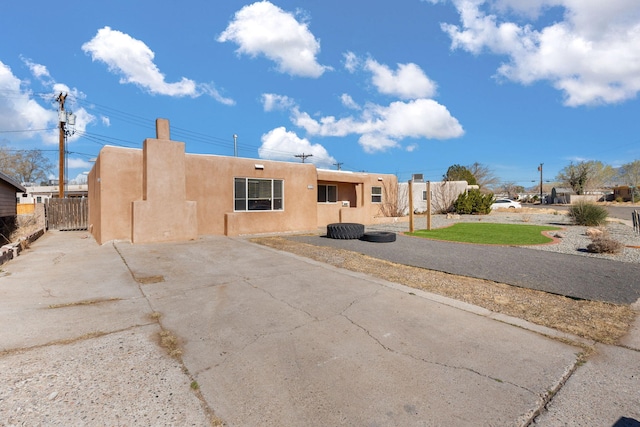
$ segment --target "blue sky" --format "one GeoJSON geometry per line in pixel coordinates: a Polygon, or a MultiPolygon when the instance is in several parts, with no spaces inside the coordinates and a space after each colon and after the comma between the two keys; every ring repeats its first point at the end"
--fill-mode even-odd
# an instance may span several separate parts
{"type": "Polygon", "coordinates": [[[107,2],[68,1],[60,4],[36,0],[5,7],[0,17],[0,142],[11,148],[41,148],[52,159],[57,177],[57,93],[68,93],[66,108],[77,115],[75,130],[68,143],[68,176],[81,178],[104,144],[141,148],[144,138],[154,137],[155,118],[170,119],[173,140],[185,141],[187,153],[234,155],[233,134],[237,135],[238,156],[297,162],[296,154],[314,154],[306,160],[323,168],[391,173],[406,181],[414,173],[424,173],[425,179],[439,180],[450,165],[480,163],[489,167],[500,180],[532,187],[539,178],[538,165],[544,162],[544,179],[549,180],[572,161],[598,160],[615,167],[640,158],[640,3],[636,0],[585,1],[581,0],[333,0],[211,1],[115,0],[107,2]]]}

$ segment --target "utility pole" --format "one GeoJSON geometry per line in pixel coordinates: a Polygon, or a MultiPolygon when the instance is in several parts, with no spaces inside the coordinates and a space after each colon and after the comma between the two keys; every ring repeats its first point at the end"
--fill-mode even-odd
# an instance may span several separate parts
{"type": "Polygon", "coordinates": [[[337,167],[337,170],[341,170],[341,165],[344,163],[342,162],[337,162],[333,164],[333,165],[337,167]]]}
{"type": "Polygon", "coordinates": [[[59,102],[59,198],[62,199],[65,197],[64,172],[65,168],[65,150],[66,152],[65,142],[66,132],[65,134],[66,114],[64,109],[64,105],[67,94],[64,94],[61,92],[56,100],[59,102]]]}
{"type": "Polygon", "coordinates": [[[543,204],[543,163],[540,163],[538,170],[540,173],[540,203],[543,204]]]}
{"type": "Polygon", "coordinates": [[[312,155],[314,154],[309,154],[301,153],[303,154],[295,155],[294,157],[303,159],[302,160],[302,163],[305,163],[306,158],[314,156],[312,155]]]}

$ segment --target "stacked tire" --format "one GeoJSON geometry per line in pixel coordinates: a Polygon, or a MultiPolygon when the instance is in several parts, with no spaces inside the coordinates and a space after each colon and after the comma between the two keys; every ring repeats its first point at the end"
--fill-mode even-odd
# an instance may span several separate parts
{"type": "Polygon", "coordinates": [[[392,232],[384,231],[371,231],[364,234],[360,239],[364,241],[378,243],[387,243],[396,241],[396,234],[392,232]]]}
{"type": "Polygon", "coordinates": [[[360,239],[364,234],[364,225],[357,223],[334,223],[327,225],[327,237],[335,239],[360,239]]]}

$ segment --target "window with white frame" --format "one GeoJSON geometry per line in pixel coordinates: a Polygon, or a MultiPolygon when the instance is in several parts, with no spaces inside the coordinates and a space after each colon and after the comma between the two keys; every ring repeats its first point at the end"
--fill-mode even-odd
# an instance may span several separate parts
{"type": "Polygon", "coordinates": [[[381,203],[382,201],[382,187],[377,186],[373,186],[375,187],[372,187],[371,195],[372,193],[371,202],[374,203],[381,203]]]}
{"type": "Polygon", "coordinates": [[[318,185],[318,195],[317,199],[318,203],[337,203],[337,185],[327,185],[321,184],[323,185],[318,185]]]}
{"type": "Polygon", "coordinates": [[[278,211],[283,210],[283,181],[274,179],[240,178],[234,178],[234,211],[278,211]]]}

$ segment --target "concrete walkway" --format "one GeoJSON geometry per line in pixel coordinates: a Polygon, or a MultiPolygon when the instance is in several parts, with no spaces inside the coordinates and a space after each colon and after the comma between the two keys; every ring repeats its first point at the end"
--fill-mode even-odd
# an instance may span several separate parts
{"type": "Polygon", "coordinates": [[[609,425],[626,420],[640,420],[640,331],[629,336],[624,347],[597,346],[597,355],[583,365],[578,362],[581,349],[528,330],[531,325],[438,296],[331,267],[236,239],[210,237],[187,243],[138,245],[120,242],[98,246],[92,238],[80,232],[59,232],[45,235],[20,257],[3,266],[0,290],[0,425],[209,425],[212,410],[230,426],[317,426],[528,425],[540,411],[536,425],[609,425]],[[170,358],[158,343],[161,330],[173,333],[183,352],[181,361],[170,358]],[[161,313],[159,323],[151,313],[161,313]]]}

